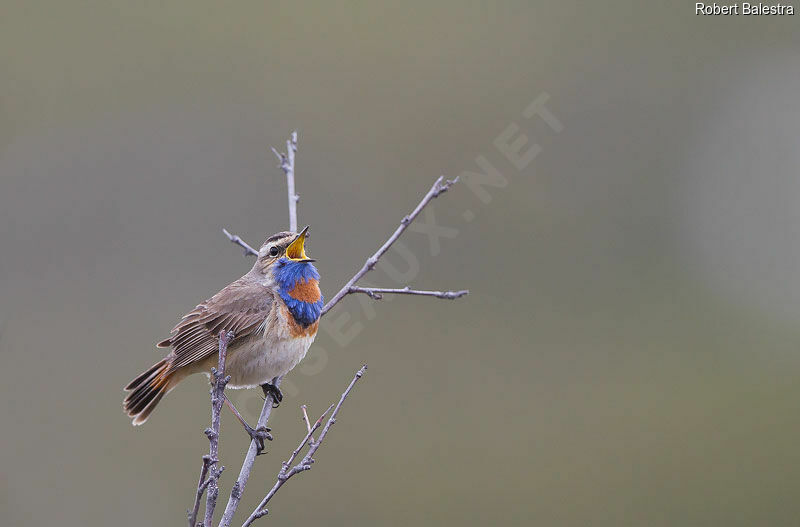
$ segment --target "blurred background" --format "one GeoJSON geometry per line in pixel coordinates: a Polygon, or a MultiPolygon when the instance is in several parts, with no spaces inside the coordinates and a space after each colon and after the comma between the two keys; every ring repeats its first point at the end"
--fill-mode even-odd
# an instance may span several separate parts
{"type": "MultiPolygon", "coordinates": [[[[286,397],[270,423],[276,438],[255,468],[238,518],[253,509],[304,432],[298,407],[306,402],[315,416],[336,399],[363,361],[370,366],[318,455],[314,470],[291,481],[274,499],[264,525],[378,525],[707,526],[796,525],[799,514],[800,354],[799,206],[800,36],[795,16],[695,16],[693,2],[409,2],[391,7],[367,2],[295,5],[260,2],[5,2],[0,19],[0,398],[0,514],[3,525],[182,525],[193,497],[210,419],[206,379],[193,377],[164,400],[145,426],[133,429],[121,411],[122,387],[163,353],[154,347],[184,312],[248,270],[252,263],[220,233],[224,226],[256,246],[287,223],[285,182],[269,146],[283,149],[290,130],[299,130],[297,169],[300,223],[313,225],[309,251],[319,261],[325,295],[330,298],[380,244],[441,174],[467,180],[433,203],[432,212],[365,282],[388,287],[471,289],[471,295],[455,302],[406,296],[378,302],[350,296],[326,317],[312,352],[287,380],[286,397]],[[498,147],[513,142],[527,158],[513,162],[498,147]],[[555,121],[522,112],[542,100],[555,121]],[[490,186],[468,173],[484,173],[487,163],[498,173],[490,186]]],[[[237,473],[248,440],[227,412],[223,418],[223,497],[237,473]]],[[[254,421],[262,401],[256,390],[232,393],[245,415],[254,421]]]]}

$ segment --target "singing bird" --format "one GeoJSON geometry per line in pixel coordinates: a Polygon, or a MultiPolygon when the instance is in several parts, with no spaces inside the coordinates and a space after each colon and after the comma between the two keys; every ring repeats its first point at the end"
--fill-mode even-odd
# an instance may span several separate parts
{"type": "MultiPolygon", "coordinates": [[[[260,248],[256,261],[251,270],[187,313],[172,330],[170,337],[157,344],[160,348],[172,348],[165,357],[131,381],[124,389],[128,392],[123,407],[135,426],[145,422],[161,399],[187,376],[196,373],[210,374],[210,369],[218,364],[219,331],[233,332],[234,336],[228,347],[225,373],[231,376],[228,388],[246,388],[261,386],[265,394],[272,393],[279,403],[283,394],[269,382],[275,377],[284,375],[297,365],[306,354],[316,335],[324,302],[319,286],[320,275],[305,251],[305,243],[309,229],[308,225],[300,233],[280,232],[267,238],[260,248]]],[[[255,431],[246,424],[230,402],[226,400],[252,437],[264,439],[264,431],[255,431]]]]}

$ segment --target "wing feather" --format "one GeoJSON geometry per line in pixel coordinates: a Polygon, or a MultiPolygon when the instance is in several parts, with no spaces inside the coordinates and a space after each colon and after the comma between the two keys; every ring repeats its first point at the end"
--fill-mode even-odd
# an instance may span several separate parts
{"type": "Polygon", "coordinates": [[[275,303],[272,291],[267,287],[245,277],[232,283],[185,315],[172,330],[170,338],[159,343],[159,347],[171,347],[173,356],[170,368],[170,372],[204,359],[218,351],[218,335],[221,330],[232,331],[235,336],[231,345],[256,333],[268,316],[275,303]]]}

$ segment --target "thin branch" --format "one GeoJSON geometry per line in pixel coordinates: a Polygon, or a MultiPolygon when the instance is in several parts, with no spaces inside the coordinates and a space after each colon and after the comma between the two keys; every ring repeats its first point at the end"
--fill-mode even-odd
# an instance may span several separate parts
{"type": "Polygon", "coordinates": [[[258,256],[258,252],[254,248],[249,245],[237,235],[231,234],[230,232],[223,228],[223,232],[228,238],[231,242],[243,248],[243,254],[246,256],[250,255],[254,256],[258,256]]]}
{"type": "Polygon", "coordinates": [[[311,426],[310,421],[308,416],[307,407],[304,403],[302,406],[301,404],[301,410],[303,415],[303,419],[309,432],[311,431],[311,426]]]}
{"type": "Polygon", "coordinates": [[[280,167],[286,175],[290,224],[290,231],[297,232],[297,204],[299,197],[295,192],[295,179],[294,175],[295,163],[295,154],[297,150],[297,132],[293,131],[286,143],[287,152],[284,154],[279,152],[274,148],[272,148],[273,153],[277,156],[280,161],[280,167]]]}
{"type": "Polygon", "coordinates": [[[331,415],[324,427],[317,441],[309,442],[312,435],[319,427],[325,415],[333,406],[329,407],[314,424],[286,462],[283,463],[275,484],[243,524],[242,527],[247,527],[257,519],[269,513],[266,506],[279,489],[293,476],[301,472],[311,469],[314,462],[313,456],[321,445],[334,422],[345,400],[356,383],[363,375],[367,368],[366,363],[357,372],[347,388],[342,394],[331,415]],[[308,442],[310,446],[308,452],[297,465],[291,466],[299,453],[308,442]]]}
{"type": "Polygon", "coordinates": [[[448,190],[454,184],[458,181],[458,177],[454,180],[445,180],[444,176],[440,176],[413,211],[402,219],[400,224],[393,234],[389,238],[378,250],[378,251],[368,258],[362,267],[336,294],[323,308],[322,312],[323,316],[345,296],[353,292],[352,289],[356,282],[375,267],[378,261],[389,249],[425,207],[432,200],[448,190]]]}
{"type": "Polygon", "coordinates": [[[218,466],[218,455],[220,420],[221,409],[225,398],[224,391],[227,384],[230,380],[230,376],[225,376],[225,367],[228,343],[235,337],[232,332],[220,331],[219,338],[218,367],[211,370],[212,386],[210,391],[212,407],[211,427],[206,429],[205,433],[209,441],[209,453],[203,456],[203,463],[193,506],[188,513],[188,527],[195,527],[201,498],[204,491],[208,490],[207,495],[205,517],[203,525],[207,527],[211,526],[218,493],[218,479],[225,467],[218,466]]]}
{"type": "Polygon", "coordinates": [[[193,506],[191,510],[187,510],[188,516],[188,523],[189,527],[195,527],[197,523],[196,521],[199,510],[201,500],[204,492],[211,480],[206,479],[210,464],[211,458],[208,454],[203,456],[203,463],[199,479],[195,498],[193,506]]]}
{"type": "Polygon", "coordinates": [[[443,299],[454,299],[459,298],[468,294],[470,290],[449,291],[412,290],[407,286],[403,288],[368,288],[356,286],[352,286],[347,293],[363,293],[376,300],[382,299],[384,294],[401,294],[427,296],[443,299]]]}

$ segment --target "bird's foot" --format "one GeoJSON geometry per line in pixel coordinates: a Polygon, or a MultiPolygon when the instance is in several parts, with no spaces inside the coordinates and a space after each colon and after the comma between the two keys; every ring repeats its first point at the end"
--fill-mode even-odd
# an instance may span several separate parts
{"type": "Polygon", "coordinates": [[[265,398],[271,395],[273,399],[273,408],[277,408],[282,401],[283,395],[280,389],[272,384],[266,383],[261,385],[262,390],[265,398]]]}
{"type": "Polygon", "coordinates": [[[257,455],[261,454],[264,449],[264,440],[266,439],[272,441],[273,439],[270,433],[271,429],[264,426],[254,429],[250,426],[248,424],[230,400],[223,393],[224,401],[229,408],[234,414],[239,422],[240,422],[252,440],[256,441],[258,446],[257,455]]]}
{"type": "Polygon", "coordinates": [[[254,429],[248,425],[244,424],[245,429],[252,440],[256,441],[257,445],[257,451],[256,455],[260,455],[264,452],[265,446],[264,441],[267,440],[272,441],[273,437],[270,433],[271,429],[267,427],[261,427],[254,429]]]}

